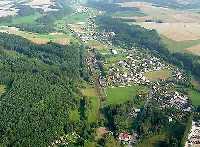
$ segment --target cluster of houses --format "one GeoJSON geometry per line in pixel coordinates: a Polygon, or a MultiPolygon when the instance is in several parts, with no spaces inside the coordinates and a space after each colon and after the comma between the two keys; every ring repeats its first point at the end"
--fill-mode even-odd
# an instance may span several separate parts
{"type": "Polygon", "coordinates": [[[73,132],[72,133],[62,136],[61,136],[57,139],[52,142],[48,147],[63,146],[67,146],[71,143],[75,143],[78,138],[80,138],[80,137],[77,133],[73,132]]]}
{"type": "Polygon", "coordinates": [[[127,132],[121,132],[123,133],[119,133],[118,138],[119,141],[124,144],[130,144],[131,145],[136,143],[138,139],[138,137],[137,133],[134,133],[134,132],[131,134],[127,132]]]}
{"type": "Polygon", "coordinates": [[[107,83],[108,86],[115,86],[122,85],[126,86],[132,84],[139,84],[148,85],[152,82],[145,77],[145,73],[147,72],[156,71],[160,71],[158,70],[169,68],[169,66],[162,62],[159,58],[155,57],[148,53],[144,51],[136,49],[132,49],[132,50],[127,52],[127,54],[125,58],[115,63],[114,63],[109,67],[107,79],[108,82],[107,83]]]}
{"type": "Polygon", "coordinates": [[[190,132],[188,136],[188,139],[186,143],[185,147],[199,147],[200,145],[200,122],[196,122],[194,121],[193,120],[192,125],[190,132]]]}
{"type": "Polygon", "coordinates": [[[177,91],[173,90],[172,91],[174,84],[172,82],[166,83],[163,85],[158,82],[156,82],[152,87],[152,92],[153,96],[152,97],[159,103],[161,108],[170,108],[172,107],[180,110],[184,112],[190,112],[192,109],[191,105],[189,101],[189,98],[185,95],[177,91]]]}

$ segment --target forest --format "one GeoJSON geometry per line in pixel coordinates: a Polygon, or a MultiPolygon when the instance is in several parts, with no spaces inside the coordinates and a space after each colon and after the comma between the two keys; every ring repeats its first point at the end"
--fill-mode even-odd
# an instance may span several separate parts
{"type": "Polygon", "coordinates": [[[84,61],[83,56],[84,47],[78,44],[71,44],[67,46],[57,45],[59,44],[49,43],[45,45],[36,45],[25,39],[18,36],[0,33],[0,75],[1,73],[0,84],[7,86],[6,87],[6,91],[0,96],[0,115],[1,113],[0,122],[0,145],[7,146],[46,146],[59,137],[70,132],[78,130],[77,132],[81,132],[81,126],[77,124],[73,124],[69,119],[69,112],[75,109],[79,109],[81,96],[78,91],[78,83],[80,83],[81,76],[83,76],[84,64],[82,61],[84,61]]]}

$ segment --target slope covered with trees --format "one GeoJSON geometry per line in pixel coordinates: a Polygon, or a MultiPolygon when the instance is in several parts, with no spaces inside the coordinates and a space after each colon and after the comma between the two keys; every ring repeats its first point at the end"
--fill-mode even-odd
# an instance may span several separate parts
{"type": "Polygon", "coordinates": [[[84,49],[83,47],[77,44],[71,44],[67,46],[63,46],[51,43],[44,45],[36,45],[20,37],[1,33],[0,36],[1,39],[0,44],[0,83],[6,86],[6,91],[0,98],[0,145],[7,146],[47,146],[56,139],[61,136],[77,130],[78,128],[80,133],[81,127],[76,127],[78,124],[70,123],[69,117],[69,113],[71,110],[78,109],[80,105],[80,99],[81,97],[78,93],[78,83],[82,74],[83,65],[82,53],[84,49]]]}

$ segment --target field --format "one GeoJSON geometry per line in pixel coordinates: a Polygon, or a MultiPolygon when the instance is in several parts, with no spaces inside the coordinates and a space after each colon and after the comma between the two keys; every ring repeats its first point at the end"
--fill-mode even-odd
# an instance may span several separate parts
{"type": "Polygon", "coordinates": [[[196,106],[200,105],[200,92],[194,90],[190,90],[189,93],[190,97],[192,101],[192,103],[195,107],[196,106]]]}
{"type": "Polygon", "coordinates": [[[81,91],[84,96],[91,97],[96,97],[97,96],[97,92],[96,89],[91,87],[90,89],[90,87],[88,88],[82,89],[81,91]]]}
{"type": "Polygon", "coordinates": [[[59,44],[65,45],[70,43],[70,39],[71,39],[70,37],[62,33],[58,33],[42,34],[33,33],[29,32],[21,31],[18,29],[14,27],[0,27],[0,32],[4,32],[6,33],[13,34],[24,37],[25,38],[37,44],[45,44],[51,41],[59,44]]]}
{"type": "Polygon", "coordinates": [[[186,51],[191,52],[193,54],[200,56],[200,44],[198,45],[197,45],[187,48],[186,51]]]}
{"type": "Polygon", "coordinates": [[[136,96],[138,90],[145,89],[144,87],[138,86],[132,86],[130,87],[116,87],[112,88],[110,87],[106,89],[106,96],[107,94],[106,104],[110,105],[111,104],[115,105],[116,104],[121,104],[128,101],[128,100],[132,100],[134,97],[135,96],[136,96]]]}
{"type": "Polygon", "coordinates": [[[125,3],[120,3],[122,7],[135,7],[140,9],[146,16],[140,17],[134,16],[133,14],[132,18],[134,18],[139,22],[145,22],[143,21],[147,19],[158,20],[162,20],[163,22],[174,23],[180,22],[181,23],[191,23],[191,22],[195,23],[199,23],[200,21],[200,15],[197,13],[192,12],[188,11],[183,11],[175,9],[165,8],[161,7],[157,7],[151,4],[152,3],[140,2],[123,2],[125,3]]]}
{"type": "Polygon", "coordinates": [[[88,116],[88,122],[90,123],[97,122],[97,121],[99,117],[100,102],[100,99],[97,97],[90,97],[89,100],[89,108],[87,112],[88,116]]]}
{"type": "Polygon", "coordinates": [[[166,45],[168,47],[169,51],[174,53],[175,52],[180,52],[187,51],[188,49],[197,45],[200,44],[200,38],[199,40],[195,40],[181,41],[175,41],[166,37],[162,35],[161,36],[161,37],[163,41],[166,45]]]}
{"type": "Polygon", "coordinates": [[[54,1],[50,0],[33,0],[29,1],[27,0],[28,3],[27,4],[34,8],[38,8],[42,9],[46,12],[47,11],[56,11],[56,9],[49,8],[55,5],[54,1]]]}
{"type": "Polygon", "coordinates": [[[17,11],[15,7],[14,6],[13,2],[9,0],[3,0],[5,1],[0,1],[0,17],[12,16],[17,14],[17,11]]]}
{"type": "Polygon", "coordinates": [[[166,69],[164,69],[162,70],[149,72],[145,73],[145,77],[151,81],[155,81],[161,79],[167,79],[172,76],[170,75],[172,74],[170,70],[166,69]]]}
{"type": "Polygon", "coordinates": [[[103,44],[103,43],[93,40],[89,41],[88,41],[87,45],[92,48],[95,48],[102,51],[107,51],[108,50],[108,46],[103,44]]]}
{"type": "Polygon", "coordinates": [[[12,16],[11,22],[0,22],[1,25],[9,26],[10,25],[25,24],[31,24],[35,22],[35,20],[39,18],[40,16],[41,18],[41,14],[39,13],[35,13],[35,14],[27,16],[23,16],[17,17],[19,16],[13,17],[12,16]]]}
{"type": "Polygon", "coordinates": [[[0,85],[0,96],[5,92],[6,88],[4,85],[0,85]]]}
{"type": "Polygon", "coordinates": [[[165,23],[147,22],[138,23],[138,24],[148,29],[154,29],[158,31],[158,33],[168,38],[178,42],[181,41],[199,40],[200,40],[200,24],[196,23],[165,23]]]}
{"type": "Polygon", "coordinates": [[[198,11],[190,10],[184,10],[169,8],[159,7],[147,2],[125,2],[120,4],[123,7],[135,7],[140,9],[147,16],[135,16],[130,14],[127,18],[127,16],[120,16],[120,15],[117,17],[124,18],[134,19],[137,21],[132,24],[137,24],[145,28],[150,29],[155,29],[161,35],[164,42],[170,50],[170,51],[175,52],[183,52],[183,51],[192,53],[196,55],[200,55],[200,17],[199,13],[196,12],[198,11]],[[146,20],[150,20],[152,22],[146,22],[146,20]],[[163,23],[157,23],[158,20],[162,22],[163,23]]]}
{"type": "Polygon", "coordinates": [[[88,117],[88,121],[89,123],[96,122],[98,119],[99,114],[100,102],[100,98],[99,100],[98,95],[96,89],[90,86],[86,86],[88,87],[81,90],[81,91],[84,97],[85,96],[89,99],[87,99],[89,104],[88,106],[87,113],[88,117]]]}

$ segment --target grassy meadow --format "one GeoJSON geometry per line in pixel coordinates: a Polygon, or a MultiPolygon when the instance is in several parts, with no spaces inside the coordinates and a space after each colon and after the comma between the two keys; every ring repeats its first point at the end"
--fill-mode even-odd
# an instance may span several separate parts
{"type": "Polygon", "coordinates": [[[161,79],[169,79],[167,78],[171,77],[172,73],[171,70],[166,69],[162,69],[164,70],[154,71],[148,72],[144,74],[146,78],[150,80],[151,81],[155,81],[161,79]]]}
{"type": "Polygon", "coordinates": [[[4,93],[6,89],[5,85],[0,85],[0,96],[4,93]]]}
{"type": "Polygon", "coordinates": [[[199,92],[195,90],[190,90],[189,93],[190,99],[192,100],[192,104],[195,106],[196,106],[200,105],[200,92],[199,92]]]}
{"type": "Polygon", "coordinates": [[[136,95],[138,90],[145,89],[147,88],[143,87],[135,85],[136,86],[126,87],[113,87],[115,88],[110,87],[106,89],[106,96],[107,94],[106,104],[109,105],[121,104],[128,101],[133,99],[136,95]]]}

